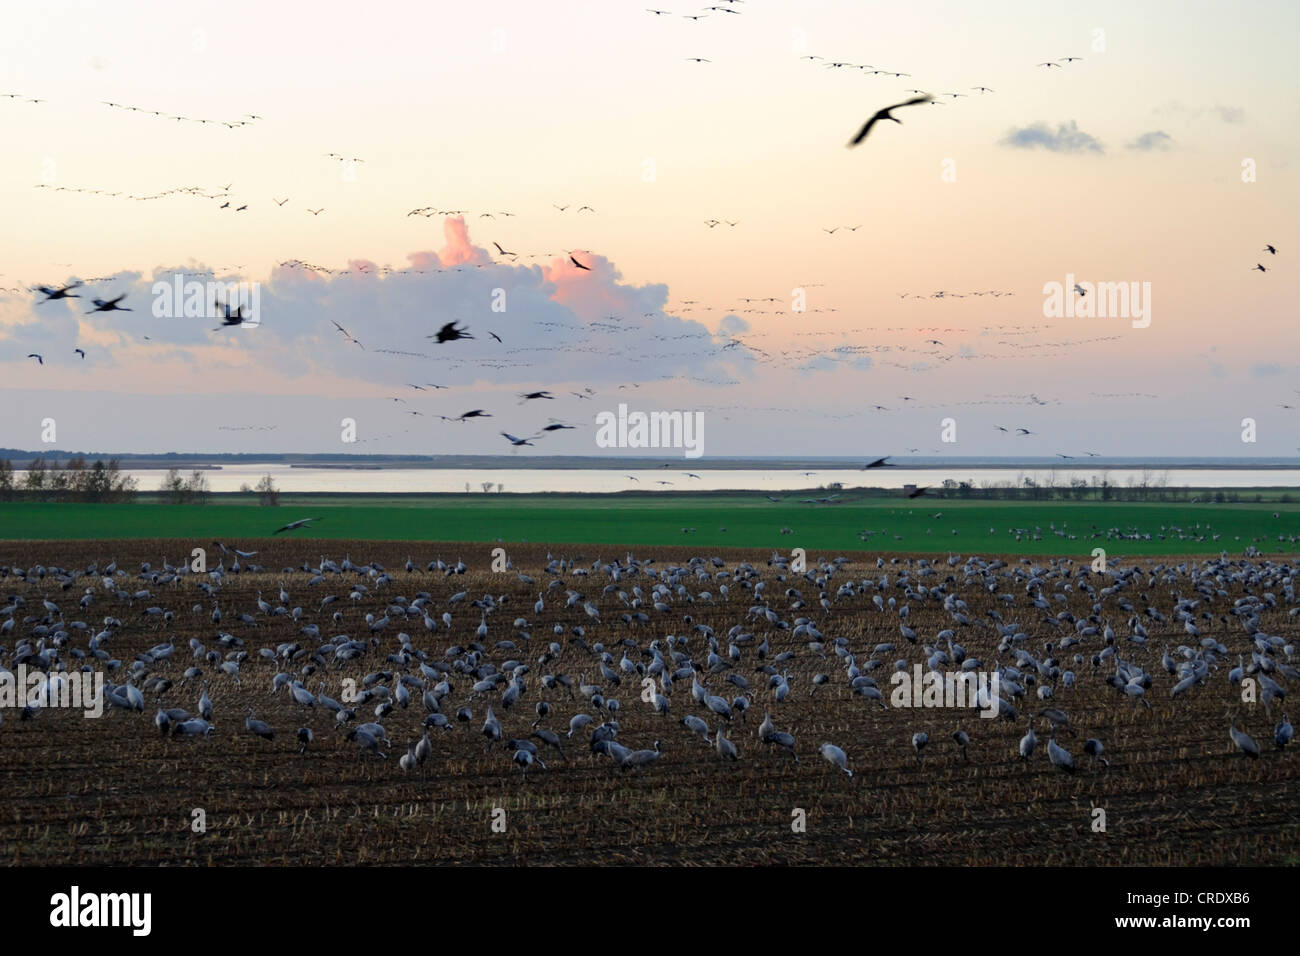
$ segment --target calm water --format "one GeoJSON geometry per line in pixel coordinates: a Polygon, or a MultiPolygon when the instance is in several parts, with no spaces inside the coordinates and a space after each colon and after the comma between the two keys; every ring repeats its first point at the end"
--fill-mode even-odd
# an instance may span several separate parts
{"type": "MultiPolygon", "coordinates": [[[[1257,470],[1233,469],[1178,469],[1162,470],[1077,468],[1035,469],[994,468],[916,469],[903,468],[818,470],[808,475],[788,470],[694,470],[688,466],[645,470],[565,469],[332,469],[238,464],[204,471],[212,491],[233,493],[245,484],[252,486],[269,471],[281,492],[465,492],[467,483],[472,493],[483,493],[482,482],[503,483],[505,492],[578,492],[740,490],[773,493],[810,490],[836,482],[846,485],[900,488],[905,484],[940,487],[945,479],[972,481],[977,488],[985,484],[1020,483],[1027,477],[1042,485],[1053,479],[1057,486],[1069,486],[1072,477],[1090,482],[1104,475],[1113,487],[1141,483],[1144,477],[1152,484],[1166,483],[1169,487],[1227,487],[1280,486],[1300,488],[1300,469],[1257,470]],[[688,478],[688,471],[701,477],[688,478]]],[[[142,491],[158,490],[165,472],[160,470],[131,471],[142,491]]]]}

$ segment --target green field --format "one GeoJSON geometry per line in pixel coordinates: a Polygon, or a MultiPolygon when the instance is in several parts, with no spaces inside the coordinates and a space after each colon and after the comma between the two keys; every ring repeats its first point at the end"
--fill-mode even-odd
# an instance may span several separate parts
{"type": "Polygon", "coordinates": [[[589,543],[629,547],[689,543],[700,546],[907,552],[958,552],[1090,555],[1092,547],[1104,546],[1109,554],[1237,554],[1252,544],[1267,554],[1295,554],[1300,540],[1300,506],[1271,504],[1001,503],[928,500],[924,502],[867,501],[833,505],[808,505],[789,500],[773,503],[758,495],[712,496],[466,496],[379,498],[368,496],[317,498],[307,503],[290,498],[277,509],[240,503],[196,505],[132,504],[0,503],[0,540],[176,539],[232,542],[268,536],[284,523],[307,516],[323,519],[310,528],[286,533],[285,537],[362,540],[589,543]]]}

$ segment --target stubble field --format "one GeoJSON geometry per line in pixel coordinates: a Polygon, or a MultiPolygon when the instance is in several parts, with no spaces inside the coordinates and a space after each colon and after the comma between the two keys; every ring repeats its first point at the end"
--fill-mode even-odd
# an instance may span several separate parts
{"type": "MultiPolygon", "coordinates": [[[[1300,781],[1294,748],[1275,750],[1272,730],[1286,704],[1243,705],[1226,672],[1256,647],[1229,608],[1248,591],[1239,580],[1204,599],[1188,576],[1138,575],[1118,594],[1098,595],[1112,581],[1097,574],[1044,579],[1052,614],[1091,615],[1115,627],[1117,657],[1150,675],[1145,704],[1105,683],[1115,661],[1090,662],[1106,645],[1098,634],[1060,648],[1073,623],[1052,627],[1009,574],[1030,569],[1018,557],[982,575],[934,558],[935,573],[920,578],[914,558],[809,552],[808,577],[768,565],[771,552],[682,547],[635,549],[631,568],[627,549],[596,545],[506,545],[511,571],[491,571],[493,545],[267,539],[240,543],[254,558],[209,553],[209,572],[224,561],[223,579],[195,573],[159,582],[162,554],[184,554],[176,540],[0,542],[3,602],[23,598],[3,639],[5,667],[15,671],[17,650],[54,649],[71,670],[107,616],[121,620],[98,646],[120,664],[107,679],[121,685],[139,654],[171,641],[171,657],[146,662],[131,681],[146,696],[143,711],[110,707],[100,719],[46,706],[28,721],[5,709],[0,735],[0,849],[10,864],[630,864],[1294,864],[1300,835],[1300,781]],[[1015,664],[1014,647],[1076,673],[1075,687],[1045,676],[1055,695],[1041,702],[1028,680],[1014,721],[982,718],[972,709],[888,707],[852,692],[846,670],[850,656],[889,699],[895,662],[923,663],[945,627],[983,668],[1015,664]],[[313,693],[344,702],[344,679],[395,689],[404,674],[431,690],[438,681],[421,674],[421,658],[451,685],[438,705],[451,727],[428,731],[433,756],[411,772],[398,759],[421,737],[428,710],[414,681],[409,707],[396,706],[380,721],[391,744],[386,760],[363,750],[346,732],[376,717],[371,699],[344,725],[325,706],[296,704],[286,686],[272,693],[274,675],[286,671],[313,693]],[[1174,615],[1175,594],[1201,598],[1199,630],[1229,651],[1211,661],[1205,681],[1172,700],[1161,651],[1196,646],[1174,615]],[[584,681],[619,701],[617,742],[632,751],[662,748],[645,766],[621,767],[587,743],[592,728],[609,718],[579,691],[584,681]],[[1027,762],[1016,753],[1030,716],[1047,706],[1066,711],[1070,728],[1055,739],[1073,755],[1077,772],[1065,773],[1047,760],[1049,722],[1037,719],[1038,747],[1027,762]],[[210,737],[164,736],[152,720],[159,706],[194,711],[205,682],[214,708],[210,737]],[[665,715],[642,699],[642,677],[621,663],[650,667],[652,642],[678,673],[665,715]],[[532,735],[539,700],[552,708],[537,726],[558,732],[562,754],[535,737],[540,762],[522,770],[504,741],[532,735]],[[505,682],[478,694],[472,686],[512,659],[526,665],[517,702],[504,706],[505,682]],[[729,722],[691,698],[691,667],[711,694],[753,701],[729,722]],[[739,757],[730,761],[680,722],[691,713],[725,729],[739,757]],[[1169,621],[1146,621],[1146,647],[1132,643],[1121,596],[1143,610],[1142,593],[1169,621]],[[907,596],[898,578],[907,570],[909,587],[938,585],[966,602],[968,625],[957,624],[937,594],[907,596]],[[1260,759],[1243,757],[1228,738],[1229,710],[1260,745],[1260,759]],[[653,608],[655,579],[694,557],[704,562],[668,584],[664,611],[653,608]],[[757,737],[766,711],[777,730],[794,735],[796,756],[757,737]],[[311,578],[322,557],[385,568],[311,578]],[[245,653],[237,679],[191,651],[192,637],[224,661],[245,653]],[[340,634],[366,644],[361,656],[340,663],[326,642],[340,634]],[[991,610],[1026,636],[1002,651],[991,610]],[[823,741],[844,749],[851,778],[817,753],[823,741]],[[788,676],[789,695],[778,702],[761,665],[788,676]],[[275,731],[270,741],[245,730],[249,707],[275,731]],[[462,575],[423,570],[437,556],[468,566],[462,575]],[[491,743],[482,731],[489,704],[500,722],[503,740],[491,743]],[[1109,765],[1093,767],[1082,744],[1101,739],[1109,765]],[[795,630],[802,615],[822,634],[820,650],[795,630]],[[275,613],[282,586],[302,618],[275,613]],[[594,723],[567,737],[570,717],[593,714],[594,723]],[[573,688],[543,686],[543,675],[569,675],[573,688]],[[601,644],[620,683],[601,675],[601,644]],[[970,735],[966,760],[951,735],[959,729],[970,735]],[[900,606],[919,643],[900,636],[900,606]],[[311,727],[314,739],[301,754],[297,728],[311,727]],[[547,574],[547,552],[572,564],[547,574]],[[112,560],[119,572],[106,587],[100,573],[112,560]],[[930,737],[918,758],[912,743],[917,731],[930,737]],[[172,682],[159,700],[151,676],[172,682]],[[402,615],[424,591],[423,610],[402,615]],[[319,624],[320,641],[301,632],[319,624]],[[583,596],[566,608],[569,588],[583,596]]],[[[1293,643],[1294,622],[1283,603],[1259,613],[1258,629],[1293,643]]]]}

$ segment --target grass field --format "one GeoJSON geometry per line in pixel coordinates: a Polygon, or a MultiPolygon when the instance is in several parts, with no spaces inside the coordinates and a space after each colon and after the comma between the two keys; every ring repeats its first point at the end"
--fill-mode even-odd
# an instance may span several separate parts
{"type": "Polygon", "coordinates": [[[1086,557],[1099,545],[1113,555],[1238,554],[1250,544],[1269,554],[1295,554],[1300,540],[1300,504],[989,503],[942,500],[853,502],[835,505],[810,505],[791,500],[773,503],[760,495],[712,496],[525,496],[468,495],[436,497],[336,497],[300,502],[292,500],[275,509],[235,502],[185,506],[152,503],[97,504],[0,503],[0,540],[173,539],[202,542],[267,537],[284,523],[307,516],[322,518],[316,526],[288,533],[296,537],[325,537],[337,540],[482,541],[609,544],[624,547],[684,544],[788,550],[793,547],[891,552],[1056,554],[1086,557]]]}

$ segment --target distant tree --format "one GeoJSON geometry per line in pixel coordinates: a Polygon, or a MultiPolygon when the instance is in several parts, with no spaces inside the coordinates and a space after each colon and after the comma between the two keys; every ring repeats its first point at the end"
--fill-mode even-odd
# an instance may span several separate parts
{"type": "Polygon", "coordinates": [[[99,502],[109,500],[111,496],[111,480],[102,458],[94,462],[86,476],[84,495],[84,500],[91,502],[99,502]]]}
{"type": "Polygon", "coordinates": [[[199,504],[207,504],[210,497],[210,486],[205,474],[196,468],[191,474],[186,484],[191,502],[199,504]]]}
{"type": "Polygon", "coordinates": [[[14,470],[10,459],[0,460],[0,500],[12,500],[14,489],[14,470]]]}
{"type": "Polygon", "coordinates": [[[43,498],[46,486],[46,469],[42,458],[36,458],[28,465],[23,483],[24,489],[37,498],[43,498]]]}
{"type": "Polygon", "coordinates": [[[278,506],[280,501],[280,493],[274,484],[272,476],[268,473],[261,478],[257,484],[255,489],[259,497],[259,503],[264,506],[278,506]]]}
{"type": "Polygon", "coordinates": [[[503,492],[504,488],[504,484],[498,481],[497,486],[497,492],[499,493],[503,492]]]}
{"type": "Polygon", "coordinates": [[[485,493],[489,492],[493,486],[493,482],[489,481],[481,482],[481,487],[485,493]]]}
{"type": "Polygon", "coordinates": [[[185,482],[177,469],[173,467],[166,472],[160,486],[160,491],[167,495],[170,503],[181,504],[185,502],[185,482]]]}
{"type": "Polygon", "coordinates": [[[110,492],[105,500],[116,502],[126,501],[132,499],[138,487],[138,481],[133,477],[121,473],[119,460],[112,457],[105,466],[110,492]]]}
{"type": "Polygon", "coordinates": [[[84,457],[76,456],[64,463],[64,475],[66,492],[69,500],[85,501],[86,497],[87,486],[89,475],[84,457]]]}

